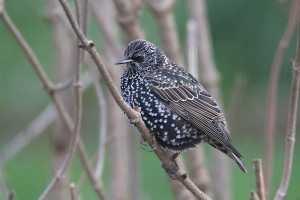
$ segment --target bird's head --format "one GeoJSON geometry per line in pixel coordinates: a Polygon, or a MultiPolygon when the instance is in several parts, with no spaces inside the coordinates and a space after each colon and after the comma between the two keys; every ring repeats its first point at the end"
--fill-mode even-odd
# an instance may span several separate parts
{"type": "Polygon", "coordinates": [[[154,70],[163,66],[163,63],[167,62],[167,58],[163,52],[162,50],[161,50],[153,44],[145,40],[135,40],[130,43],[127,46],[124,54],[124,58],[114,64],[118,65],[121,64],[126,64],[126,67],[135,71],[139,73],[140,72],[145,72],[149,71],[154,70]]]}

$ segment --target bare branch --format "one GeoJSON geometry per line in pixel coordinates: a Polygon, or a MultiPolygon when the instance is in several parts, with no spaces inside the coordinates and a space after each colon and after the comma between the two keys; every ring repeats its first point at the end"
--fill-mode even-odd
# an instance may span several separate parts
{"type": "Polygon", "coordinates": [[[75,200],[75,198],[76,200],[74,191],[75,189],[75,184],[72,182],[70,185],[70,192],[71,200],[75,200]]]}
{"type": "Polygon", "coordinates": [[[175,62],[181,66],[184,67],[184,63],[180,51],[179,39],[178,38],[174,17],[172,10],[175,0],[153,0],[151,1],[150,2],[150,6],[156,21],[161,39],[164,49],[164,51],[167,57],[175,62]]]}
{"type": "Polygon", "coordinates": [[[275,55],[272,66],[272,69],[269,82],[269,87],[267,103],[266,126],[265,125],[266,133],[266,142],[265,147],[266,145],[265,158],[265,183],[266,195],[268,196],[270,185],[272,169],[273,150],[276,119],[276,112],[277,96],[278,80],[280,68],[283,56],[289,44],[290,39],[294,29],[296,22],[298,7],[300,0],[294,0],[292,5],[290,14],[287,26],[284,34],[280,42],[275,55]]]}
{"type": "MultiPolygon", "coordinates": [[[[135,122],[138,129],[145,138],[151,147],[153,146],[153,137],[148,130],[145,125],[143,121],[139,112],[133,109],[127,104],[125,102],[116,88],[108,72],[101,59],[94,46],[94,43],[88,40],[84,35],[78,25],[70,9],[65,0],[59,0],[61,3],[71,23],[74,30],[79,38],[85,49],[89,52],[91,56],[94,60],[107,86],[115,100],[122,110],[131,118],[133,122],[135,122]]],[[[185,172],[179,169],[174,175],[178,180],[184,184],[186,188],[190,190],[197,198],[202,199],[211,199],[197,188],[190,180],[187,176],[185,172]]],[[[176,168],[174,164],[165,154],[159,146],[154,151],[163,164],[167,169],[172,170],[176,168]]]]}
{"type": "Polygon", "coordinates": [[[261,159],[254,159],[253,162],[255,172],[256,184],[256,191],[259,198],[259,200],[266,200],[264,180],[263,177],[262,166],[261,159]]]}
{"type": "Polygon", "coordinates": [[[255,192],[256,191],[251,190],[249,194],[249,200],[260,200],[258,196],[255,192]]]}
{"type": "Polygon", "coordinates": [[[117,20],[120,25],[124,31],[127,39],[127,43],[131,42],[132,40],[139,39],[143,39],[144,35],[142,30],[138,21],[138,15],[137,10],[132,1],[128,0],[113,0],[113,1],[118,12],[117,20]]]}
{"type": "MultiPolygon", "coordinates": [[[[297,113],[299,93],[300,71],[300,24],[298,24],[299,27],[298,34],[297,51],[296,56],[296,60],[292,62],[293,71],[291,91],[291,96],[289,112],[286,137],[286,142],[285,159],[284,166],[281,183],[279,189],[278,189],[275,197],[274,200],[281,200],[286,196],[286,192],[288,188],[289,183],[291,174],[293,158],[295,138],[296,123],[297,117],[297,113]]],[[[298,23],[300,22],[300,17],[299,4],[295,5],[298,9],[298,23]]]]}

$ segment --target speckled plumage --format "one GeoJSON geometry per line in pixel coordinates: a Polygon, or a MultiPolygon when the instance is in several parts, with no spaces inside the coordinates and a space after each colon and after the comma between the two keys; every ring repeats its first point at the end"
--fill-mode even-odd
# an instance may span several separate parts
{"type": "Polygon", "coordinates": [[[198,143],[205,142],[229,156],[236,162],[243,172],[246,172],[245,164],[241,161],[242,156],[232,145],[228,135],[227,125],[224,116],[217,103],[203,87],[194,77],[181,67],[166,57],[162,51],[150,42],[143,40],[136,40],[128,44],[125,51],[124,58],[115,64],[126,64],[126,67],[121,77],[121,88],[122,96],[126,102],[133,108],[137,106],[139,107],[142,117],[148,129],[155,134],[158,143],[162,148],[176,152],[178,152],[196,147],[198,143]]]}

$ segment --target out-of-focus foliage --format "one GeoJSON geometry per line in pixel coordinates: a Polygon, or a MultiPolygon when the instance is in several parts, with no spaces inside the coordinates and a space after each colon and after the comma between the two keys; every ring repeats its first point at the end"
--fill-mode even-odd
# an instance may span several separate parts
{"type": "MultiPolygon", "coordinates": [[[[244,95],[240,97],[242,107],[237,111],[238,119],[230,129],[232,130],[232,139],[233,143],[245,157],[244,161],[248,168],[249,173],[243,175],[233,163],[233,187],[235,199],[246,199],[250,190],[255,188],[254,174],[252,168],[252,158],[264,158],[264,130],[266,103],[266,97],[271,66],[277,47],[285,29],[291,1],[260,0],[248,1],[244,0],[234,1],[208,0],[207,4],[213,44],[217,66],[221,74],[221,82],[225,113],[228,112],[236,75],[241,72],[245,74],[247,81],[244,91],[244,95]]],[[[27,60],[14,40],[1,21],[0,24],[0,149],[19,131],[26,127],[50,101],[41,84],[27,60]]],[[[16,191],[16,199],[36,199],[47,185],[51,176],[51,149],[50,142],[51,138],[49,129],[46,134],[34,141],[4,167],[9,187],[16,191]]],[[[6,8],[12,19],[36,53],[49,76],[54,79],[54,69],[53,48],[51,36],[51,29],[45,16],[47,2],[30,0],[22,1],[11,0],[6,2],[6,8]]],[[[291,66],[289,60],[294,58],[296,46],[296,33],[293,38],[283,61],[279,87],[277,136],[271,197],[275,194],[280,182],[284,156],[284,136],[286,127],[291,76],[291,66]]],[[[145,199],[171,199],[171,191],[164,171],[160,167],[158,159],[151,153],[139,150],[139,166],[141,197],[145,199]]],[[[84,94],[83,101],[83,122],[81,134],[91,155],[97,148],[97,128],[98,119],[97,106],[93,88],[89,88],[84,94]]],[[[183,54],[185,50],[186,24],[189,17],[187,1],[180,0],[176,2],[174,10],[183,54]]],[[[152,15],[145,6],[140,20],[147,39],[161,47],[156,25],[152,15]]],[[[300,172],[299,143],[296,139],[295,159],[291,181],[287,199],[300,199],[299,182],[300,172]]],[[[92,40],[96,41],[96,48],[103,53],[103,48],[99,31],[92,19],[90,25],[92,40]]],[[[72,167],[73,181],[77,180],[82,171],[79,159],[75,157],[72,167]]],[[[95,196],[89,184],[86,184],[83,194],[84,199],[94,199],[95,196]]],[[[109,178],[107,174],[110,162],[106,162],[104,173],[105,190],[109,190],[109,178]]],[[[136,141],[137,147],[140,141],[136,141]]]]}

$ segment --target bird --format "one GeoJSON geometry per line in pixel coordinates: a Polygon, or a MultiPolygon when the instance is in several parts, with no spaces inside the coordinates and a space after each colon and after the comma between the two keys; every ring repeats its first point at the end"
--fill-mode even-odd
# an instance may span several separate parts
{"type": "Polygon", "coordinates": [[[241,170],[245,173],[247,172],[246,167],[241,158],[243,157],[232,144],[228,135],[229,133],[224,115],[216,101],[205,89],[194,76],[189,73],[182,67],[166,57],[163,51],[153,44],[145,40],[138,39],[131,42],[127,45],[124,54],[124,58],[116,62],[115,65],[126,64],[126,66],[121,77],[120,85],[121,89],[121,95],[127,104],[134,108],[138,108],[141,114],[142,119],[149,131],[155,135],[158,145],[165,150],[171,151],[175,153],[172,157],[174,162],[178,154],[183,151],[195,148],[199,143],[206,143],[220,151],[234,160],[241,170]]]}

